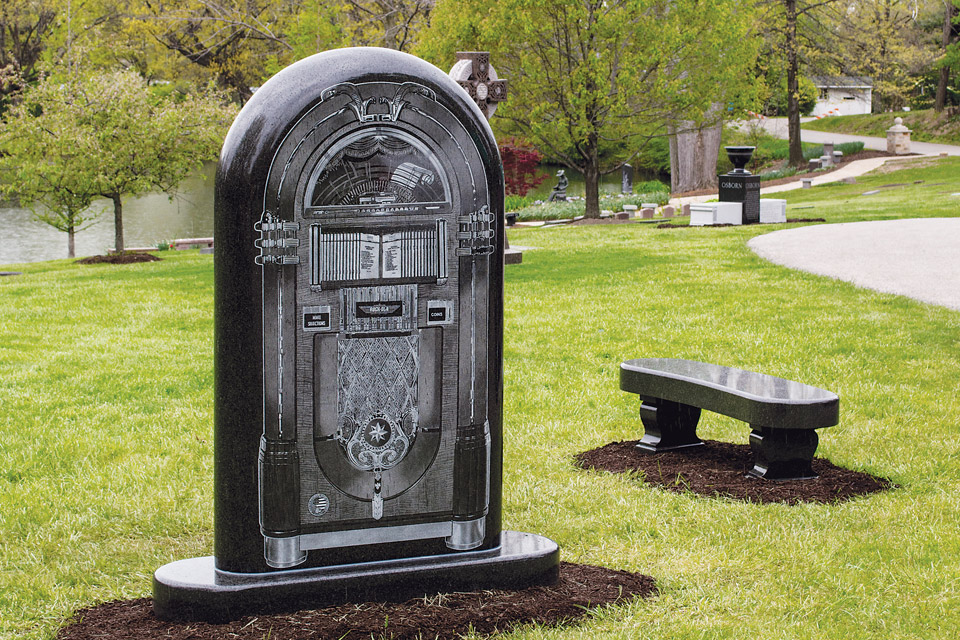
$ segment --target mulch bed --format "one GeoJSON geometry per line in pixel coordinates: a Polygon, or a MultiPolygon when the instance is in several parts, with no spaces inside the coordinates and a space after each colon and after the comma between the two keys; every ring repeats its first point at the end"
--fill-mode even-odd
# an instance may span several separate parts
{"type": "Polygon", "coordinates": [[[103,263],[112,264],[125,264],[160,261],[162,259],[149,253],[137,252],[125,252],[123,253],[93,256],[77,260],[75,264],[99,264],[103,263]]]}
{"type": "Polygon", "coordinates": [[[159,620],[153,615],[151,598],[112,602],[75,612],[74,621],[59,631],[57,640],[198,640],[243,639],[300,640],[309,638],[355,640],[381,637],[395,639],[453,639],[467,634],[470,629],[482,634],[504,631],[523,624],[536,623],[552,626],[574,622],[598,607],[657,595],[654,579],[642,574],[562,562],[557,585],[512,591],[503,590],[447,594],[397,603],[346,604],[288,614],[250,616],[225,624],[193,623],[172,623],[159,620]]]}
{"type": "Polygon", "coordinates": [[[758,503],[775,503],[796,504],[805,502],[834,503],[877,492],[895,487],[890,481],[861,472],[841,468],[821,458],[814,458],[812,467],[819,477],[813,480],[775,481],[757,479],[746,475],[753,464],[753,457],[749,446],[708,440],[704,440],[705,446],[653,454],[635,448],[638,441],[615,442],[574,456],[579,467],[618,473],[631,472],[640,473],[644,482],[666,490],[681,493],[691,492],[705,497],[725,497],[758,503]]]}

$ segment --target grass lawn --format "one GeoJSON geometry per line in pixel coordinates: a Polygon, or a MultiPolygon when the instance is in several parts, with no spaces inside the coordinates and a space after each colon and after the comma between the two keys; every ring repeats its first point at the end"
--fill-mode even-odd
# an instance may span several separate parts
{"type": "Polygon", "coordinates": [[[886,138],[886,130],[893,126],[895,117],[903,117],[903,124],[912,130],[911,137],[912,141],[960,145],[960,118],[950,118],[946,112],[938,113],[932,109],[907,112],[885,113],[842,116],[833,116],[810,121],[803,124],[801,128],[822,131],[828,131],[846,134],[886,138]]]}
{"type": "MultiPolygon", "coordinates": [[[[747,239],[775,228],[761,226],[658,230],[646,224],[511,230],[511,244],[537,247],[506,273],[504,526],[555,538],[566,560],[648,573],[660,582],[659,597],[601,611],[578,626],[563,629],[523,628],[508,638],[955,638],[960,617],[960,313],[765,263],[746,247],[747,239]],[[576,470],[572,455],[612,441],[640,437],[639,400],[617,389],[620,361],[642,355],[698,359],[790,378],[835,391],[841,398],[841,424],[822,431],[818,454],[842,466],[890,478],[899,488],[839,505],[757,505],[662,492],[631,477],[576,470]]],[[[163,262],[123,266],[82,266],[63,261],[17,266],[25,274],[0,281],[0,638],[50,639],[74,609],[109,600],[148,596],[152,571],[166,562],[212,552],[212,259],[192,251],[163,253],[163,262]]],[[[847,221],[958,214],[960,161],[950,159],[922,168],[858,179],[859,183],[789,192],[788,215],[847,221]],[[870,197],[858,194],[890,183],[910,183],[870,197]]],[[[716,414],[704,414],[699,432],[706,438],[746,443],[746,425],[716,414]]]]}

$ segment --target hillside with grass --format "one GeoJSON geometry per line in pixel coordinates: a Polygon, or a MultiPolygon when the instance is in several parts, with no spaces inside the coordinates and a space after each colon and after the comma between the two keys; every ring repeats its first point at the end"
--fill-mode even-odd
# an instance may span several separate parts
{"type": "Polygon", "coordinates": [[[828,117],[803,123],[802,128],[811,130],[835,132],[845,134],[885,138],[887,129],[893,126],[895,117],[903,117],[903,124],[912,130],[911,138],[913,141],[960,145],[960,114],[950,115],[950,110],[939,113],[929,109],[917,111],[828,117]]]}
{"type": "MultiPolygon", "coordinates": [[[[658,580],[658,596],[596,611],[576,626],[550,628],[528,625],[507,635],[526,640],[577,638],[953,639],[960,624],[960,313],[775,265],[759,258],[745,245],[750,238],[792,225],[657,229],[650,224],[510,229],[511,244],[529,247],[522,264],[505,268],[503,528],[540,533],[560,543],[562,560],[646,573],[658,580]],[[637,397],[618,390],[619,362],[635,357],[672,357],[714,362],[805,382],[840,395],[840,424],[821,431],[818,455],[840,466],[891,480],[895,488],[837,504],[759,504],[656,489],[632,475],[580,470],[575,454],[643,434],[637,397]]],[[[152,571],[165,563],[213,552],[213,257],[194,251],[164,252],[161,262],[116,266],[56,261],[15,266],[24,275],[0,279],[0,639],[51,640],[78,607],[150,596],[152,571]]],[[[928,160],[907,170],[785,193],[789,217],[821,217],[830,222],[960,216],[960,159],[928,160]]],[[[703,438],[745,444],[750,430],[733,419],[705,412],[698,431],[703,438]]]]}

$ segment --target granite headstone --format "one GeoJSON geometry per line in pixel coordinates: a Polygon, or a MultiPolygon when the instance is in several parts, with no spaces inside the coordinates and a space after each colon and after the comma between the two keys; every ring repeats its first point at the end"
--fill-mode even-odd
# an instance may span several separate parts
{"type": "Polygon", "coordinates": [[[478,102],[444,72],[410,55],[385,49],[357,48],[325,52],[293,64],[263,85],[238,115],[223,145],[215,187],[214,556],[171,562],[154,574],[154,610],[160,618],[219,620],[266,611],[436,592],[525,586],[555,581],[560,557],[556,544],[542,536],[501,530],[504,183],[496,142],[478,102]]]}
{"type": "Polygon", "coordinates": [[[742,224],[748,224],[758,223],[760,214],[760,181],[759,176],[754,176],[744,168],[751,157],[755,147],[741,147],[727,146],[726,150],[729,158],[735,168],[731,171],[719,176],[719,202],[736,202],[742,204],[742,224]]]}

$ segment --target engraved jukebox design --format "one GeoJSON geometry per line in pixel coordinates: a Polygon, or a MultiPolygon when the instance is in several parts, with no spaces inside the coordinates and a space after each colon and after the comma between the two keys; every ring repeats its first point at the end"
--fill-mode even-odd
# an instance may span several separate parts
{"type": "Polygon", "coordinates": [[[320,100],[287,132],[269,168],[265,197],[255,243],[263,278],[263,429],[258,462],[259,516],[266,564],[279,569],[306,563],[309,551],[440,538],[450,550],[471,550],[483,544],[490,499],[491,451],[487,337],[491,270],[503,268],[496,259],[496,231],[481,153],[461,122],[438,102],[432,90],[415,82],[340,83],[323,90],[320,100]]]}

